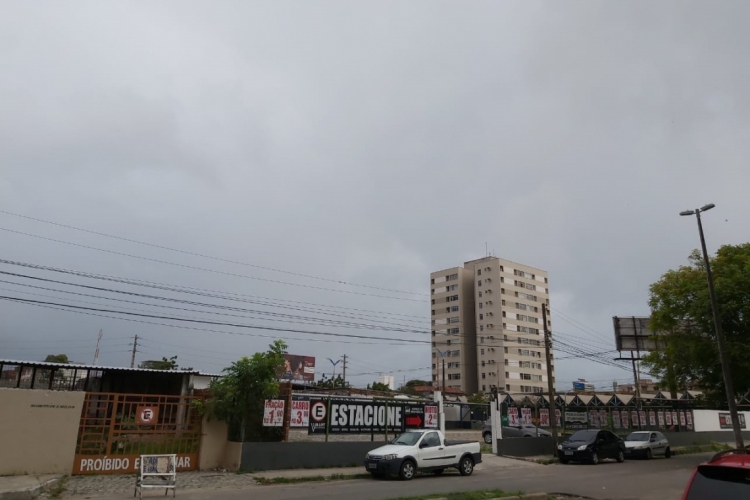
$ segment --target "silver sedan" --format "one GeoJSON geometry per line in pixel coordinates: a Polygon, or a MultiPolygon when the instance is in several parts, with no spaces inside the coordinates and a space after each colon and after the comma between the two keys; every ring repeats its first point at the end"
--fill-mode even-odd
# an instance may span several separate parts
{"type": "Polygon", "coordinates": [[[639,456],[648,459],[654,456],[663,456],[670,459],[671,453],[671,449],[668,440],[661,432],[651,431],[637,431],[631,433],[625,438],[626,456],[631,457],[639,456]]]}

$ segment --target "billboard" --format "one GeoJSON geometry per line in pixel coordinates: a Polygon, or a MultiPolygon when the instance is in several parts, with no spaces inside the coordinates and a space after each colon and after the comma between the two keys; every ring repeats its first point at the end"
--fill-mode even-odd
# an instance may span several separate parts
{"type": "Polygon", "coordinates": [[[658,349],[655,335],[650,329],[650,317],[617,317],[613,317],[616,346],[617,351],[653,351],[658,349]]]}
{"type": "Polygon", "coordinates": [[[315,357],[284,354],[284,366],[279,375],[280,380],[289,380],[310,382],[314,382],[315,376],[315,357]]]}
{"type": "Polygon", "coordinates": [[[408,429],[437,428],[438,404],[400,401],[357,400],[341,398],[331,398],[330,400],[318,399],[310,399],[310,405],[308,434],[325,434],[327,427],[330,434],[362,434],[381,433],[386,431],[400,433],[408,429]]]}

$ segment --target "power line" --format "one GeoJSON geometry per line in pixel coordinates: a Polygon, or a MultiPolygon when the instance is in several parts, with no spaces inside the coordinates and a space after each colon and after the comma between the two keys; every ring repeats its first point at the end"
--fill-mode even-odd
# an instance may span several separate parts
{"type": "Polygon", "coordinates": [[[328,278],[300,273],[227,259],[175,248],[141,241],[133,239],[78,227],[70,225],[24,215],[0,209],[0,213],[56,226],[105,237],[169,251],[213,260],[228,263],[270,271],[301,277],[345,285],[413,295],[427,296],[427,294],[380,287],[349,282],[341,280],[328,278]]]}
{"type": "Polygon", "coordinates": [[[304,334],[363,339],[400,342],[401,343],[407,343],[428,344],[430,341],[425,341],[410,339],[403,339],[328,332],[321,332],[305,330],[272,327],[222,322],[216,322],[204,320],[137,313],[114,310],[94,308],[26,299],[16,297],[4,296],[0,296],[1,300],[36,305],[48,305],[63,308],[102,312],[157,319],[213,325],[226,326],[241,328],[256,329],[283,332],[302,333],[304,334]]]}
{"type": "Polygon", "coordinates": [[[65,241],[24,232],[0,227],[0,231],[4,231],[40,239],[87,249],[94,250],[111,254],[153,262],[182,268],[247,279],[279,284],[294,286],[311,289],[379,298],[418,302],[425,302],[426,299],[411,299],[407,298],[365,293],[348,290],[341,290],[296,283],[287,282],[223,271],[177,263],[105,249],[82,244],[65,241]]]}

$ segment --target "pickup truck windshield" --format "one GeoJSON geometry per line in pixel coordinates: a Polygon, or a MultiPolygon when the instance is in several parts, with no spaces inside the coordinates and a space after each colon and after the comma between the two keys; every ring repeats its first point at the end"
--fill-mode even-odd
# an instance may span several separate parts
{"type": "Polygon", "coordinates": [[[413,446],[418,442],[421,437],[423,433],[419,432],[407,432],[402,434],[391,442],[391,444],[413,446]]]}

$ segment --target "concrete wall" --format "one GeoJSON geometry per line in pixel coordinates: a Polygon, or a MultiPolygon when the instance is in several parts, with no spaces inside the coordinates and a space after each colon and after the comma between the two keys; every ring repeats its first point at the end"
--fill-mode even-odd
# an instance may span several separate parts
{"type": "Polygon", "coordinates": [[[286,469],[337,467],[343,467],[363,464],[367,452],[380,446],[385,443],[360,442],[274,442],[276,443],[247,442],[242,444],[242,451],[240,469],[245,472],[286,469]]]}
{"type": "MultiPolygon", "coordinates": [[[[733,432],[730,430],[728,431],[685,432],[663,432],[669,441],[672,447],[710,444],[711,442],[728,443],[733,446],[734,440],[733,432]]],[[[746,442],[750,439],[750,432],[742,432],[743,436],[746,442]]]]}
{"type": "Polygon", "coordinates": [[[551,455],[554,450],[553,441],[551,437],[537,437],[527,438],[514,438],[498,439],[498,455],[503,456],[508,456],[523,457],[545,455],[551,455]]]}
{"type": "Polygon", "coordinates": [[[224,462],[228,440],[227,423],[215,419],[209,420],[204,418],[202,425],[202,431],[200,452],[199,469],[204,470],[213,469],[219,467],[225,467],[224,462]]]}
{"type": "Polygon", "coordinates": [[[72,470],[76,443],[85,392],[52,391],[21,389],[0,389],[0,441],[3,451],[0,455],[0,475],[15,474],[70,474],[72,470]]]}
{"type": "Polygon", "coordinates": [[[222,467],[230,471],[235,471],[240,470],[241,459],[242,455],[242,443],[228,441],[226,445],[225,452],[222,464],[222,467]]]}
{"type": "MultiPolygon", "coordinates": [[[[719,413],[728,414],[730,413],[728,411],[706,410],[693,410],[694,428],[696,432],[717,431],[731,433],[733,429],[721,429],[719,422],[719,413]]],[[[750,422],[750,412],[741,412],[738,414],[744,414],[746,425],[750,422]]]]}

